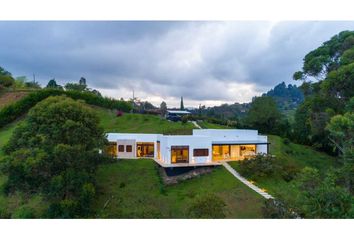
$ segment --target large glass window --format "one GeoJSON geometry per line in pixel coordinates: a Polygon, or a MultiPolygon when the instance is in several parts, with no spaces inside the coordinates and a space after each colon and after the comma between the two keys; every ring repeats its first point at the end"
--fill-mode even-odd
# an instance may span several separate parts
{"type": "Polygon", "coordinates": [[[104,151],[106,154],[116,157],[117,155],[117,143],[115,142],[109,142],[108,147],[107,145],[104,151]]]}
{"type": "Polygon", "coordinates": [[[233,145],[225,144],[223,145],[213,145],[212,150],[213,148],[213,158],[212,156],[213,161],[228,160],[241,160],[247,157],[248,157],[252,156],[256,154],[256,145],[252,144],[246,145],[233,145]]]}
{"type": "Polygon", "coordinates": [[[136,148],[137,153],[137,157],[154,157],[154,143],[152,142],[138,142],[137,145],[137,150],[136,148]]]}
{"type": "Polygon", "coordinates": [[[254,156],[256,153],[256,145],[240,145],[240,154],[242,158],[247,157],[254,156]]]}
{"type": "Polygon", "coordinates": [[[226,160],[230,158],[230,145],[213,145],[213,160],[217,161],[222,160],[226,160]]]}
{"type": "Polygon", "coordinates": [[[188,163],[189,161],[189,147],[187,146],[171,146],[171,162],[174,163],[188,163]]]}

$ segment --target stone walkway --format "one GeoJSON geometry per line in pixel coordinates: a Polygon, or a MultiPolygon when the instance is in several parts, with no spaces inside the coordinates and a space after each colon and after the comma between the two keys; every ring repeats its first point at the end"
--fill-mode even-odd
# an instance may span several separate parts
{"type": "Polygon", "coordinates": [[[191,121],[197,128],[202,129],[202,127],[195,121],[191,121]]]}
{"type": "Polygon", "coordinates": [[[253,184],[249,181],[243,177],[233,168],[226,162],[223,162],[222,165],[235,177],[247,186],[256,192],[264,197],[264,198],[269,199],[274,199],[274,197],[264,191],[253,184]]]}

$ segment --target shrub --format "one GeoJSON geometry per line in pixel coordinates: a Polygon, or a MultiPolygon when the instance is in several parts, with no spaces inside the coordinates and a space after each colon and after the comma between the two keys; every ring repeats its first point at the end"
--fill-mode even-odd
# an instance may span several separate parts
{"type": "Polygon", "coordinates": [[[221,198],[214,194],[209,193],[209,194],[204,195],[197,197],[191,205],[188,210],[188,213],[191,217],[196,218],[207,218],[216,219],[225,218],[225,209],[226,205],[225,203],[221,198]]]}
{"type": "Polygon", "coordinates": [[[34,210],[32,208],[24,206],[22,206],[15,210],[16,211],[12,214],[11,218],[20,219],[28,219],[35,218],[34,210]]]}
{"type": "Polygon", "coordinates": [[[127,185],[123,182],[121,182],[119,186],[119,188],[123,188],[127,185]]]}
{"type": "Polygon", "coordinates": [[[285,145],[289,145],[290,144],[290,140],[288,138],[284,138],[283,141],[283,142],[285,145]]]}
{"type": "Polygon", "coordinates": [[[95,195],[94,174],[101,157],[97,149],[102,148],[106,141],[103,130],[99,125],[99,120],[92,109],[79,102],[63,96],[50,97],[36,105],[29,113],[23,125],[15,130],[4,150],[7,155],[3,168],[8,175],[7,188],[9,192],[17,190],[28,193],[42,193],[51,206],[47,213],[49,217],[71,218],[76,217],[87,217],[90,213],[90,206],[95,195]]]}
{"type": "Polygon", "coordinates": [[[296,178],[297,175],[300,171],[300,169],[294,165],[288,164],[286,165],[284,165],[281,170],[281,175],[283,179],[287,182],[289,182],[296,178]]]}
{"type": "Polygon", "coordinates": [[[277,219],[285,219],[296,218],[298,217],[296,213],[292,211],[283,203],[277,200],[271,199],[267,199],[266,201],[265,199],[264,205],[262,208],[262,213],[264,218],[277,219]]]}
{"type": "Polygon", "coordinates": [[[95,94],[88,92],[69,91],[65,91],[57,89],[42,89],[29,94],[25,97],[14,103],[5,107],[0,110],[0,128],[9,123],[13,121],[27,112],[31,108],[39,102],[50,96],[54,96],[65,95],[75,100],[84,100],[88,104],[110,109],[118,109],[126,112],[130,111],[131,107],[130,103],[120,100],[110,99],[112,98],[101,97],[95,94]]]}
{"type": "Polygon", "coordinates": [[[260,177],[265,177],[273,175],[279,168],[279,166],[276,161],[275,157],[271,156],[272,155],[260,154],[255,155],[257,156],[240,161],[240,172],[247,177],[255,178],[260,177]]]}

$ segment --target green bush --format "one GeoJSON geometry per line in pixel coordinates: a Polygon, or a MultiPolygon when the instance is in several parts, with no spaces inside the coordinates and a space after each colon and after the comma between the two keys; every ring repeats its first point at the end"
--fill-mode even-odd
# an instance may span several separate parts
{"type": "Polygon", "coordinates": [[[225,218],[225,209],[226,205],[225,203],[221,198],[214,194],[209,193],[209,194],[204,195],[197,197],[188,209],[188,215],[193,218],[205,218],[216,219],[225,218]]]}
{"type": "Polygon", "coordinates": [[[75,100],[84,100],[88,104],[110,109],[118,109],[126,112],[130,111],[131,107],[130,103],[121,100],[117,100],[105,97],[101,97],[95,94],[88,92],[69,91],[65,91],[57,89],[42,89],[29,94],[25,97],[18,101],[13,104],[7,106],[0,110],[0,128],[10,123],[24,114],[31,108],[39,102],[50,96],[54,96],[65,95],[75,100]]]}
{"type": "Polygon", "coordinates": [[[22,206],[15,210],[16,211],[12,214],[11,218],[20,219],[30,219],[35,218],[34,210],[32,208],[24,206],[22,206]]]}
{"type": "Polygon", "coordinates": [[[271,199],[266,199],[264,205],[262,208],[262,213],[264,218],[271,219],[287,219],[296,218],[298,217],[296,213],[291,211],[285,204],[277,200],[271,199]]]}
{"type": "Polygon", "coordinates": [[[240,161],[240,170],[241,174],[247,177],[254,178],[261,177],[265,177],[273,175],[280,167],[276,162],[276,158],[270,155],[263,154],[259,154],[251,158],[246,159],[242,161],[240,161]]]}
{"type": "Polygon", "coordinates": [[[80,102],[64,96],[48,97],[31,109],[23,125],[16,129],[4,149],[6,155],[2,168],[8,176],[6,187],[8,193],[19,191],[27,194],[40,193],[45,197],[49,204],[48,217],[70,218],[92,216],[91,205],[95,195],[95,171],[102,157],[98,152],[106,142],[105,134],[99,126],[99,119],[93,110],[80,102]]]}
{"type": "Polygon", "coordinates": [[[289,182],[296,178],[297,175],[300,171],[300,169],[294,165],[290,164],[289,164],[282,166],[281,173],[282,178],[287,182],[289,182]]]}

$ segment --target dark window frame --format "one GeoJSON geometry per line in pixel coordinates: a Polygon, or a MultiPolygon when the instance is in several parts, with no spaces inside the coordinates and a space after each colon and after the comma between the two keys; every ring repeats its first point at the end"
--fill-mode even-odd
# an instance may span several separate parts
{"type": "Polygon", "coordinates": [[[209,155],[209,149],[207,148],[195,148],[197,149],[193,149],[193,156],[196,157],[208,157],[209,155]]]}
{"type": "Polygon", "coordinates": [[[126,152],[127,152],[131,153],[133,149],[132,150],[132,145],[126,145],[125,149],[126,147],[126,152]]]}
{"type": "Polygon", "coordinates": [[[124,152],[125,148],[124,145],[118,145],[118,152],[124,152]]]}

